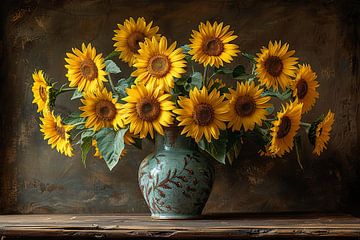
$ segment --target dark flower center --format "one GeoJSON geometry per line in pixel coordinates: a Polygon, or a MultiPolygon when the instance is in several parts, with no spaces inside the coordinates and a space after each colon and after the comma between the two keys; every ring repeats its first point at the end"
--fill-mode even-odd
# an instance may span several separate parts
{"type": "Polygon", "coordinates": [[[65,131],[64,127],[56,125],[55,128],[56,131],[59,136],[63,139],[67,138],[66,137],[65,135],[65,131]]]}
{"type": "Polygon", "coordinates": [[[39,94],[41,99],[42,99],[45,103],[47,99],[46,88],[42,86],[40,86],[39,89],[39,94]]]}
{"type": "Polygon", "coordinates": [[[253,114],[256,108],[256,105],[252,98],[248,96],[241,96],[237,98],[235,105],[235,109],[237,114],[242,117],[248,116],[253,114]]]}
{"type": "Polygon", "coordinates": [[[160,55],[155,55],[157,56],[153,56],[149,61],[148,70],[151,75],[159,78],[162,77],[163,77],[168,73],[170,69],[170,65],[169,60],[166,56],[160,55]]]}
{"type": "Polygon", "coordinates": [[[224,49],[224,45],[221,41],[221,40],[217,38],[212,38],[214,39],[211,39],[204,45],[203,50],[207,55],[212,56],[220,56],[224,49]]]}
{"type": "Polygon", "coordinates": [[[155,120],[159,117],[160,113],[160,104],[156,100],[148,98],[143,98],[137,103],[136,107],[139,118],[145,121],[151,122],[155,120]]]}
{"type": "Polygon", "coordinates": [[[297,84],[296,86],[297,90],[297,95],[299,99],[303,99],[306,95],[308,91],[308,86],[307,82],[303,79],[300,79],[297,84]]]}
{"type": "Polygon", "coordinates": [[[282,72],[283,68],[283,64],[281,59],[279,57],[275,56],[270,56],[264,63],[266,71],[272,76],[274,77],[278,77],[282,72]]]}
{"type": "Polygon", "coordinates": [[[110,121],[114,119],[116,115],[116,109],[113,103],[109,101],[105,100],[100,100],[96,105],[96,111],[97,117],[101,120],[106,121],[110,121]]]}
{"type": "Polygon", "coordinates": [[[90,81],[94,80],[98,75],[98,70],[95,64],[92,60],[88,59],[84,59],[80,64],[80,71],[83,77],[90,81]]]}
{"type": "Polygon", "coordinates": [[[202,103],[195,107],[193,114],[193,117],[196,124],[202,126],[206,126],[210,124],[214,119],[214,111],[211,105],[210,105],[206,103],[202,103]]]}
{"type": "Polygon", "coordinates": [[[282,116],[281,122],[279,126],[279,129],[277,133],[277,138],[283,138],[290,132],[291,128],[291,119],[289,117],[285,116],[283,118],[282,116]]]}
{"type": "Polygon", "coordinates": [[[127,40],[130,51],[134,53],[138,53],[139,47],[140,49],[139,43],[144,41],[145,39],[145,35],[141,32],[132,32],[134,33],[130,34],[127,40]]]}

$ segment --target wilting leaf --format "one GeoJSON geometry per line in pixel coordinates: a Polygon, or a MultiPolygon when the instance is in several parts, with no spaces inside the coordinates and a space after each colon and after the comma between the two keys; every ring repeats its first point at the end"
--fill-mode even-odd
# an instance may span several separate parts
{"type": "Polygon", "coordinates": [[[106,60],[105,62],[106,68],[106,72],[116,74],[121,72],[120,68],[118,67],[114,61],[110,60],[106,60]]]}

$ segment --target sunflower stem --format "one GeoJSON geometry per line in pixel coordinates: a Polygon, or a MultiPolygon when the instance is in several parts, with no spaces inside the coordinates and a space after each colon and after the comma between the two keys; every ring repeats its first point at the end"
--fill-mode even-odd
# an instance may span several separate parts
{"type": "Polygon", "coordinates": [[[114,84],[110,75],[111,74],[108,74],[108,78],[109,82],[111,88],[114,93],[117,93],[116,88],[115,90],[114,84]]]}
{"type": "Polygon", "coordinates": [[[311,126],[311,124],[310,123],[300,122],[300,126],[302,126],[306,128],[310,128],[311,126]]]}
{"type": "Polygon", "coordinates": [[[71,124],[70,125],[74,127],[87,123],[85,122],[77,122],[79,123],[71,124]]]}
{"type": "Polygon", "coordinates": [[[206,86],[206,80],[207,70],[207,66],[204,67],[203,80],[203,87],[206,86]]]}

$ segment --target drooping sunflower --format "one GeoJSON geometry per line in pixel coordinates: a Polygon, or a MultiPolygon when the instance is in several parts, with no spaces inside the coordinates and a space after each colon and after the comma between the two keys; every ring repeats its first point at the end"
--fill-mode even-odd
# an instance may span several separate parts
{"type": "Polygon", "coordinates": [[[300,126],[301,115],[302,111],[302,103],[294,102],[286,103],[286,106],[282,106],[282,111],[277,113],[277,120],[272,122],[273,126],[271,129],[271,135],[272,139],[269,149],[273,154],[280,157],[284,155],[285,152],[289,152],[293,148],[294,142],[294,138],[300,126]]]}
{"type": "Polygon", "coordinates": [[[178,126],[184,126],[181,134],[186,134],[187,137],[191,136],[198,143],[204,135],[206,139],[210,143],[212,138],[218,139],[220,134],[219,128],[221,130],[227,129],[225,122],[228,121],[228,105],[224,100],[225,96],[221,96],[219,91],[215,89],[209,94],[206,88],[204,86],[200,91],[196,87],[188,93],[190,98],[180,96],[178,102],[178,103],[181,108],[173,110],[178,115],[177,118],[179,122],[178,126]]]}
{"type": "Polygon", "coordinates": [[[88,92],[84,94],[84,98],[80,101],[85,105],[78,108],[84,112],[80,116],[86,118],[85,128],[92,128],[97,131],[105,127],[111,127],[115,129],[122,128],[124,127],[123,117],[120,112],[121,108],[121,104],[117,102],[117,98],[113,98],[112,93],[107,91],[106,88],[98,89],[93,92],[88,92]]]}
{"type": "Polygon", "coordinates": [[[230,26],[228,25],[224,27],[222,21],[219,25],[216,20],[212,26],[207,20],[206,25],[204,23],[200,23],[199,27],[199,31],[193,30],[191,36],[190,43],[191,41],[189,54],[193,55],[192,59],[206,66],[208,65],[218,67],[223,66],[224,62],[229,63],[233,60],[233,57],[237,56],[237,53],[239,53],[238,46],[235,44],[229,43],[237,38],[233,31],[229,31],[230,26]]]}
{"type": "Polygon", "coordinates": [[[264,47],[261,49],[261,53],[257,53],[256,64],[256,70],[258,74],[259,80],[261,84],[266,86],[266,88],[272,88],[276,91],[280,87],[283,91],[292,82],[291,77],[295,77],[296,66],[298,58],[292,57],[295,53],[295,50],[288,51],[289,47],[289,43],[282,44],[276,40],[274,44],[270,41],[268,45],[268,48],[264,47]]]}
{"type": "MultiPolygon", "coordinates": [[[[124,143],[127,145],[132,145],[134,142],[135,144],[134,135],[127,131],[124,136],[124,143]]],[[[94,156],[100,158],[98,159],[103,159],[103,156],[102,156],[98,147],[97,142],[94,138],[92,141],[92,145],[95,149],[95,151],[94,156]]],[[[125,147],[121,153],[120,158],[124,157],[125,156],[127,152],[125,147]]]]}
{"type": "Polygon", "coordinates": [[[135,83],[154,84],[168,92],[174,87],[174,78],[180,78],[182,74],[186,72],[185,68],[186,66],[185,55],[181,47],[176,49],[176,42],[174,42],[169,48],[166,37],[161,37],[159,42],[154,36],[152,39],[146,39],[144,43],[140,43],[140,49],[138,50],[139,54],[137,55],[136,60],[134,65],[137,69],[130,75],[136,77],[135,83]]]}
{"type": "Polygon", "coordinates": [[[303,113],[305,113],[309,111],[313,106],[314,105],[316,100],[319,96],[319,94],[316,89],[319,85],[315,78],[317,78],[316,73],[312,70],[310,65],[306,64],[302,65],[299,65],[299,68],[296,74],[296,76],[295,80],[291,85],[292,90],[292,94],[299,102],[303,103],[303,113]]]}
{"type": "Polygon", "coordinates": [[[244,131],[254,130],[255,124],[262,125],[262,121],[266,118],[267,112],[266,108],[271,107],[270,101],[271,97],[267,96],[261,96],[263,89],[260,89],[259,86],[255,86],[253,80],[250,84],[249,82],[243,83],[237,83],[237,90],[229,89],[230,93],[225,95],[228,100],[229,107],[229,111],[228,116],[229,120],[228,127],[232,127],[232,131],[239,131],[243,127],[244,131]]]}
{"type": "Polygon", "coordinates": [[[39,69],[39,71],[32,73],[32,77],[34,81],[32,88],[34,99],[32,103],[36,103],[38,107],[37,113],[38,112],[40,112],[47,108],[49,100],[49,96],[51,87],[46,79],[43,71],[39,69]]]}
{"type": "Polygon", "coordinates": [[[226,88],[226,84],[220,79],[210,79],[210,80],[207,85],[208,92],[209,91],[210,91],[214,89],[220,90],[221,89],[226,88]]]}
{"type": "Polygon", "coordinates": [[[164,91],[150,84],[145,85],[141,84],[131,86],[133,87],[126,89],[128,96],[122,99],[126,102],[123,106],[123,112],[125,119],[125,124],[129,124],[129,131],[137,136],[139,134],[140,138],[145,138],[149,132],[152,139],[154,136],[154,128],[157,133],[163,135],[164,133],[163,126],[166,127],[173,123],[173,115],[172,111],[175,107],[173,102],[170,99],[172,95],[162,92],[164,91]]]}
{"type": "Polygon", "coordinates": [[[53,112],[45,111],[43,117],[40,117],[42,124],[40,124],[40,130],[44,135],[44,140],[48,140],[48,144],[51,145],[51,148],[56,148],[57,151],[69,157],[73,156],[73,148],[70,141],[70,136],[69,132],[74,127],[71,125],[67,125],[63,124],[60,116],[55,116],[53,112]]]}
{"type": "Polygon", "coordinates": [[[156,26],[151,28],[153,22],[146,24],[144,17],[138,18],[136,22],[131,16],[130,19],[126,19],[123,25],[118,24],[118,29],[113,31],[116,33],[113,39],[115,42],[114,47],[115,45],[115,50],[120,52],[119,58],[125,62],[127,62],[131,67],[135,61],[135,56],[138,52],[139,48],[140,48],[139,43],[145,41],[145,37],[150,39],[154,36],[158,41],[160,38],[160,34],[156,34],[160,28],[156,26]]]}
{"type": "Polygon", "coordinates": [[[67,57],[65,60],[68,64],[64,66],[68,69],[66,76],[70,82],[69,87],[77,87],[79,91],[88,91],[92,92],[99,88],[103,88],[103,82],[107,81],[105,77],[107,74],[104,69],[105,67],[104,59],[101,54],[96,54],[96,50],[94,46],[93,48],[90,43],[86,46],[83,42],[82,47],[82,51],[76,48],[72,48],[73,53],[66,53],[67,57]]]}
{"type": "Polygon", "coordinates": [[[325,117],[324,119],[319,122],[317,122],[311,126],[309,133],[309,139],[310,141],[314,146],[313,154],[315,154],[319,156],[324,149],[326,149],[326,145],[328,142],[330,138],[330,133],[332,129],[332,126],[334,122],[334,114],[330,110],[325,117]]]}

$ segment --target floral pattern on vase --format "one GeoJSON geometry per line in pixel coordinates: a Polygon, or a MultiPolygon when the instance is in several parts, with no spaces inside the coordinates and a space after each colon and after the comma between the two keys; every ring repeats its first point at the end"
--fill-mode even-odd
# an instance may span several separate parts
{"type": "Polygon", "coordinates": [[[149,207],[153,217],[163,219],[177,219],[196,218],[200,216],[210,194],[213,182],[214,171],[209,159],[204,156],[197,150],[196,145],[190,138],[180,135],[179,128],[175,127],[170,127],[165,130],[165,136],[156,136],[156,148],[155,152],[147,156],[142,162],[139,169],[139,185],[146,202],[149,207]]]}

